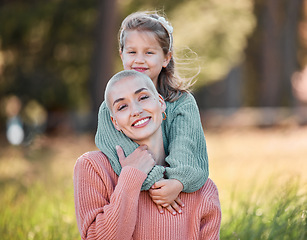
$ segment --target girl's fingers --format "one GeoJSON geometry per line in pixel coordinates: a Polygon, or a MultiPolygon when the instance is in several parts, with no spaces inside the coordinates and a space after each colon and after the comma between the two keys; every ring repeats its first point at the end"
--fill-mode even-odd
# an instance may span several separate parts
{"type": "Polygon", "coordinates": [[[182,212],[181,207],[174,201],[171,205],[171,206],[176,212],[181,214],[182,212]]]}
{"type": "Polygon", "coordinates": [[[184,207],[184,204],[178,196],[175,200],[175,201],[180,207],[184,207]]]}
{"type": "Polygon", "coordinates": [[[157,204],[156,206],[157,206],[159,212],[162,214],[164,213],[163,207],[161,205],[157,204]]]}
{"type": "Polygon", "coordinates": [[[174,208],[170,205],[169,204],[166,208],[172,215],[176,215],[177,213],[175,209],[172,209],[174,208]]]}

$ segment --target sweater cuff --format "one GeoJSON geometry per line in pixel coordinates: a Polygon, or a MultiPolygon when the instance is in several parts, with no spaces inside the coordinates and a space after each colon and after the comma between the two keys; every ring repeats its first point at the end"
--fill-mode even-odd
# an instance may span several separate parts
{"type": "Polygon", "coordinates": [[[159,165],[155,165],[152,169],[147,176],[147,177],[142,186],[141,190],[149,190],[153,184],[163,178],[165,170],[165,168],[164,167],[159,165]]]}
{"type": "Polygon", "coordinates": [[[127,190],[134,190],[138,189],[139,192],[143,183],[147,176],[145,173],[133,167],[127,166],[125,166],[122,170],[119,176],[118,183],[119,184],[125,185],[125,186],[127,190]]]}
{"type": "Polygon", "coordinates": [[[195,169],[189,169],[187,166],[186,168],[174,169],[167,167],[166,170],[166,177],[169,179],[176,179],[179,181],[183,184],[183,188],[182,192],[190,193],[198,190],[204,185],[208,178],[208,171],[200,171],[202,170],[195,171],[195,169]]]}

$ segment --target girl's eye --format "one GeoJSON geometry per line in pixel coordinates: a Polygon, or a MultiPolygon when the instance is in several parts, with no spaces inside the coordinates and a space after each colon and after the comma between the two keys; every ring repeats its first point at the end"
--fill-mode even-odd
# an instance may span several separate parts
{"type": "Polygon", "coordinates": [[[153,52],[149,51],[148,50],[147,54],[155,54],[153,52]]]}
{"type": "Polygon", "coordinates": [[[133,51],[129,51],[128,54],[135,54],[137,52],[133,51]]]}

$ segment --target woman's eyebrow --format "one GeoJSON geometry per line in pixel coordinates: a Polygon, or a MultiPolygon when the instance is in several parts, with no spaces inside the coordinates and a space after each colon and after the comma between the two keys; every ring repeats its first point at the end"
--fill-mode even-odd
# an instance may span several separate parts
{"type": "Polygon", "coordinates": [[[148,90],[148,89],[144,87],[142,88],[141,88],[135,91],[135,94],[137,94],[145,90],[149,91],[148,90]]]}
{"type": "Polygon", "coordinates": [[[116,99],[113,103],[113,106],[118,102],[122,101],[126,98],[120,98],[116,99]]]}
{"type": "MultiPolygon", "coordinates": [[[[134,94],[137,94],[145,90],[146,91],[148,91],[148,89],[144,87],[142,88],[141,88],[135,91],[134,94]]],[[[115,100],[114,99],[113,106],[118,102],[122,101],[126,98],[119,98],[115,100]]]]}

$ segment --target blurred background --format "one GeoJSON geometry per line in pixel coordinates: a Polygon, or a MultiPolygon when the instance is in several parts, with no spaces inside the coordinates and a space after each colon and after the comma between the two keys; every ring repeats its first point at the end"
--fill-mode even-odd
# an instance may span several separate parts
{"type": "Polygon", "coordinates": [[[97,124],[97,111],[102,101],[106,83],[113,74],[122,69],[118,51],[117,34],[122,20],[130,13],[141,10],[162,10],[174,28],[174,46],[179,68],[183,66],[182,74],[190,78],[200,70],[193,92],[199,106],[208,146],[210,166],[210,175],[219,187],[223,214],[221,234],[222,239],[307,239],[306,197],[307,147],[307,0],[165,0],[103,0],[73,1],[56,0],[44,1],[0,0],[0,233],[1,239],[79,239],[74,212],[72,177],[74,164],[78,156],[87,151],[95,150],[94,137],[97,124]]]}

